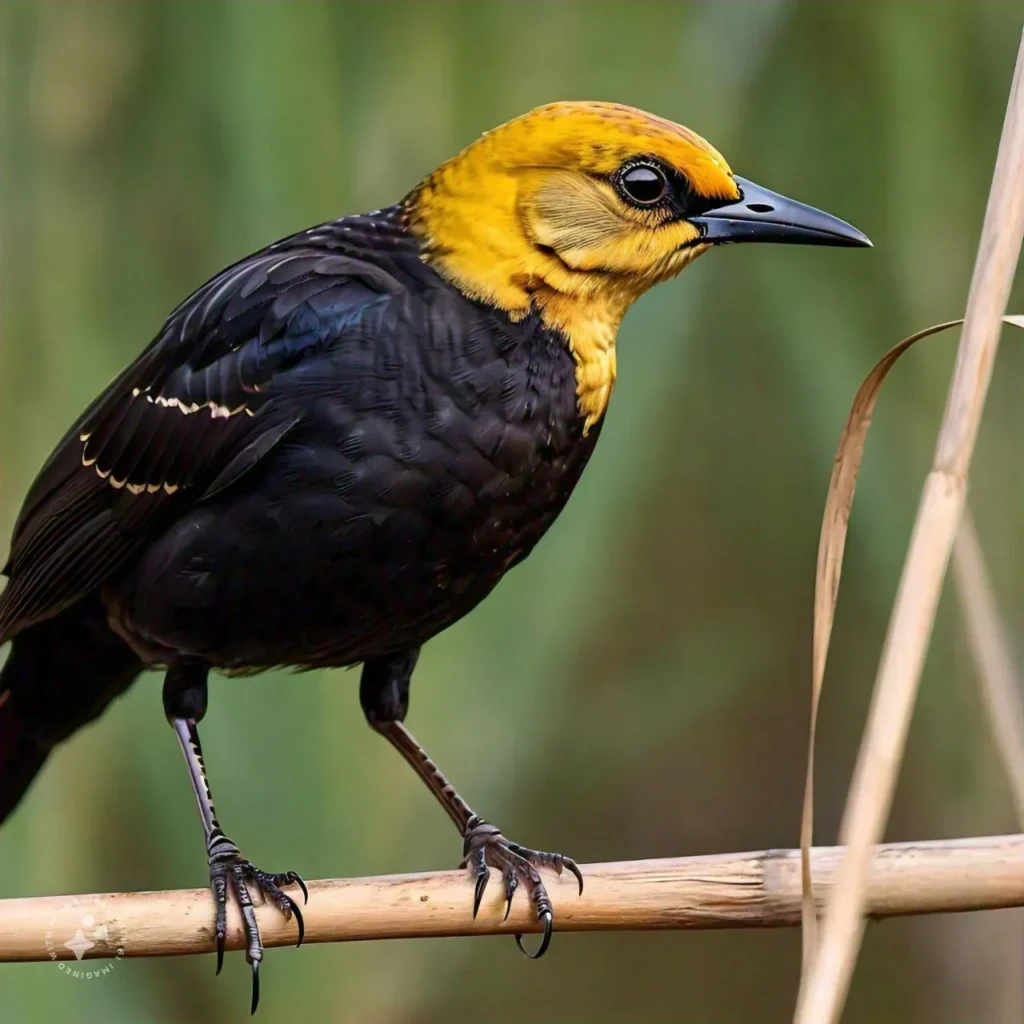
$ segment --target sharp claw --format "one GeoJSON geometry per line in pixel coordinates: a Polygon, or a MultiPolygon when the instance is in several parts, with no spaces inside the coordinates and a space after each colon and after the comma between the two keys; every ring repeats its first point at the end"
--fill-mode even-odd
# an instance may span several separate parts
{"type": "Polygon", "coordinates": [[[549,910],[544,917],[544,932],[542,944],[534,956],[534,959],[539,959],[546,951],[551,941],[553,929],[553,915],[549,910]]]}
{"type": "Polygon", "coordinates": [[[217,935],[217,958],[216,975],[220,974],[223,966],[225,946],[225,938],[221,935],[217,935]]]}
{"type": "Polygon", "coordinates": [[[584,883],[583,876],[581,871],[574,861],[570,860],[566,860],[565,863],[566,868],[574,875],[578,883],[578,893],[581,897],[583,893],[584,883]]]}
{"type": "Polygon", "coordinates": [[[304,919],[301,911],[298,906],[294,901],[289,899],[290,909],[295,919],[298,932],[298,939],[296,944],[296,948],[300,948],[304,940],[305,930],[304,919]]]}
{"type": "Polygon", "coordinates": [[[474,896],[473,913],[473,918],[476,919],[490,876],[490,872],[485,863],[482,866],[484,869],[477,874],[474,896]]]}
{"type": "Polygon", "coordinates": [[[308,889],[302,877],[293,871],[290,871],[273,877],[276,883],[280,886],[294,884],[298,886],[303,894],[304,904],[308,904],[308,889]]]}
{"type": "Polygon", "coordinates": [[[260,994],[259,975],[259,961],[252,961],[252,993],[250,1014],[254,1015],[258,1007],[260,994]]]}
{"type": "Polygon", "coordinates": [[[536,952],[531,954],[524,946],[522,940],[522,934],[518,933],[514,936],[517,946],[521,952],[531,960],[538,960],[544,955],[550,944],[553,928],[553,915],[549,912],[545,911],[541,916],[544,926],[543,937],[540,945],[536,952]]]}
{"type": "Polygon", "coordinates": [[[543,915],[544,931],[541,945],[531,959],[537,959],[541,958],[549,947],[552,936],[553,928],[553,914],[549,911],[543,915]]]}

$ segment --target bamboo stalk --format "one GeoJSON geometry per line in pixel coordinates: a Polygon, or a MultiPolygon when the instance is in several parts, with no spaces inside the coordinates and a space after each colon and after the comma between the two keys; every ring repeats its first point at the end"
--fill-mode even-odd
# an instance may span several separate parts
{"type": "Polygon", "coordinates": [[[1024,234],[1024,42],[1022,38],[1008,103],[957,358],[932,467],[925,483],[885,643],[867,723],[839,837],[848,845],[821,929],[821,946],[805,968],[795,1018],[796,1024],[833,1024],[841,1013],[863,931],[869,861],[889,813],[894,787],[945,572],[964,502],[967,474],[995,357],[1001,325],[1024,234]]]}
{"type": "MultiPolygon", "coordinates": [[[[558,931],[742,928],[798,925],[801,917],[800,850],[768,850],[759,852],[584,865],[585,892],[579,897],[572,876],[552,877],[548,885],[558,931]]],[[[44,897],[0,900],[0,962],[75,960],[72,944],[80,928],[91,943],[84,959],[211,953],[214,907],[208,889],[44,897]]],[[[308,943],[408,937],[463,936],[537,930],[526,901],[518,895],[506,922],[500,884],[491,883],[476,921],[471,916],[472,886],[465,872],[447,872],[312,882],[304,913],[308,943]]],[[[875,850],[870,875],[868,912],[877,917],[1024,906],[1024,834],[886,845],[875,850]]],[[[831,893],[844,850],[836,846],[812,850],[817,895],[823,900],[831,893]]],[[[266,946],[294,944],[296,928],[271,905],[256,908],[266,946]]],[[[233,903],[228,910],[228,948],[242,948],[243,938],[239,915],[233,903]]]]}

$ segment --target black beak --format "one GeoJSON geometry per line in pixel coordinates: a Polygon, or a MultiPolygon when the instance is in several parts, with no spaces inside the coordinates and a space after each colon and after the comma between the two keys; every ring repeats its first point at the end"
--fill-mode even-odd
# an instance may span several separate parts
{"type": "Polygon", "coordinates": [[[702,240],[714,244],[740,242],[770,242],[851,247],[871,247],[872,243],[864,234],[849,224],[820,210],[787,198],[739,177],[734,177],[742,195],[739,201],[710,210],[689,220],[702,229],[702,240]]]}

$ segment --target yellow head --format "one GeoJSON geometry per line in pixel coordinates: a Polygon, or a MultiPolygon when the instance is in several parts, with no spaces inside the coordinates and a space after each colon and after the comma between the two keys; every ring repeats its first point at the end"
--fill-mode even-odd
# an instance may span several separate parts
{"type": "Polygon", "coordinates": [[[615,335],[624,312],[647,288],[674,275],[714,243],[747,240],[801,241],[822,244],[870,244],[850,225],[736,178],[723,157],[707,142],[687,128],[625,105],[594,102],[563,102],[543,106],[489,132],[437,169],[406,200],[410,226],[420,237],[425,259],[464,293],[520,317],[533,310],[564,333],[576,359],[579,405],[588,427],[603,414],[615,377],[615,335]]]}

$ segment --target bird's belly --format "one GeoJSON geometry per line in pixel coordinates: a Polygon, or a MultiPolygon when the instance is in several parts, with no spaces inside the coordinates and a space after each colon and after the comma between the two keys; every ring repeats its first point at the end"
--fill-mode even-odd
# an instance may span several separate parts
{"type": "Polygon", "coordinates": [[[558,515],[583,469],[597,433],[559,451],[538,450],[520,475],[493,468],[487,474],[464,456],[433,462],[425,485],[422,459],[351,479],[351,468],[337,473],[329,451],[279,461],[257,488],[196,510],[175,525],[110,591],[108,602],[115,627],[151,662],[163,662],[181,654],[197,655],[224,669],[256,669],[278,664],[335,666],[417,646],[462,617],[484,598],[512,565],[526,556],[558,515]]]}

